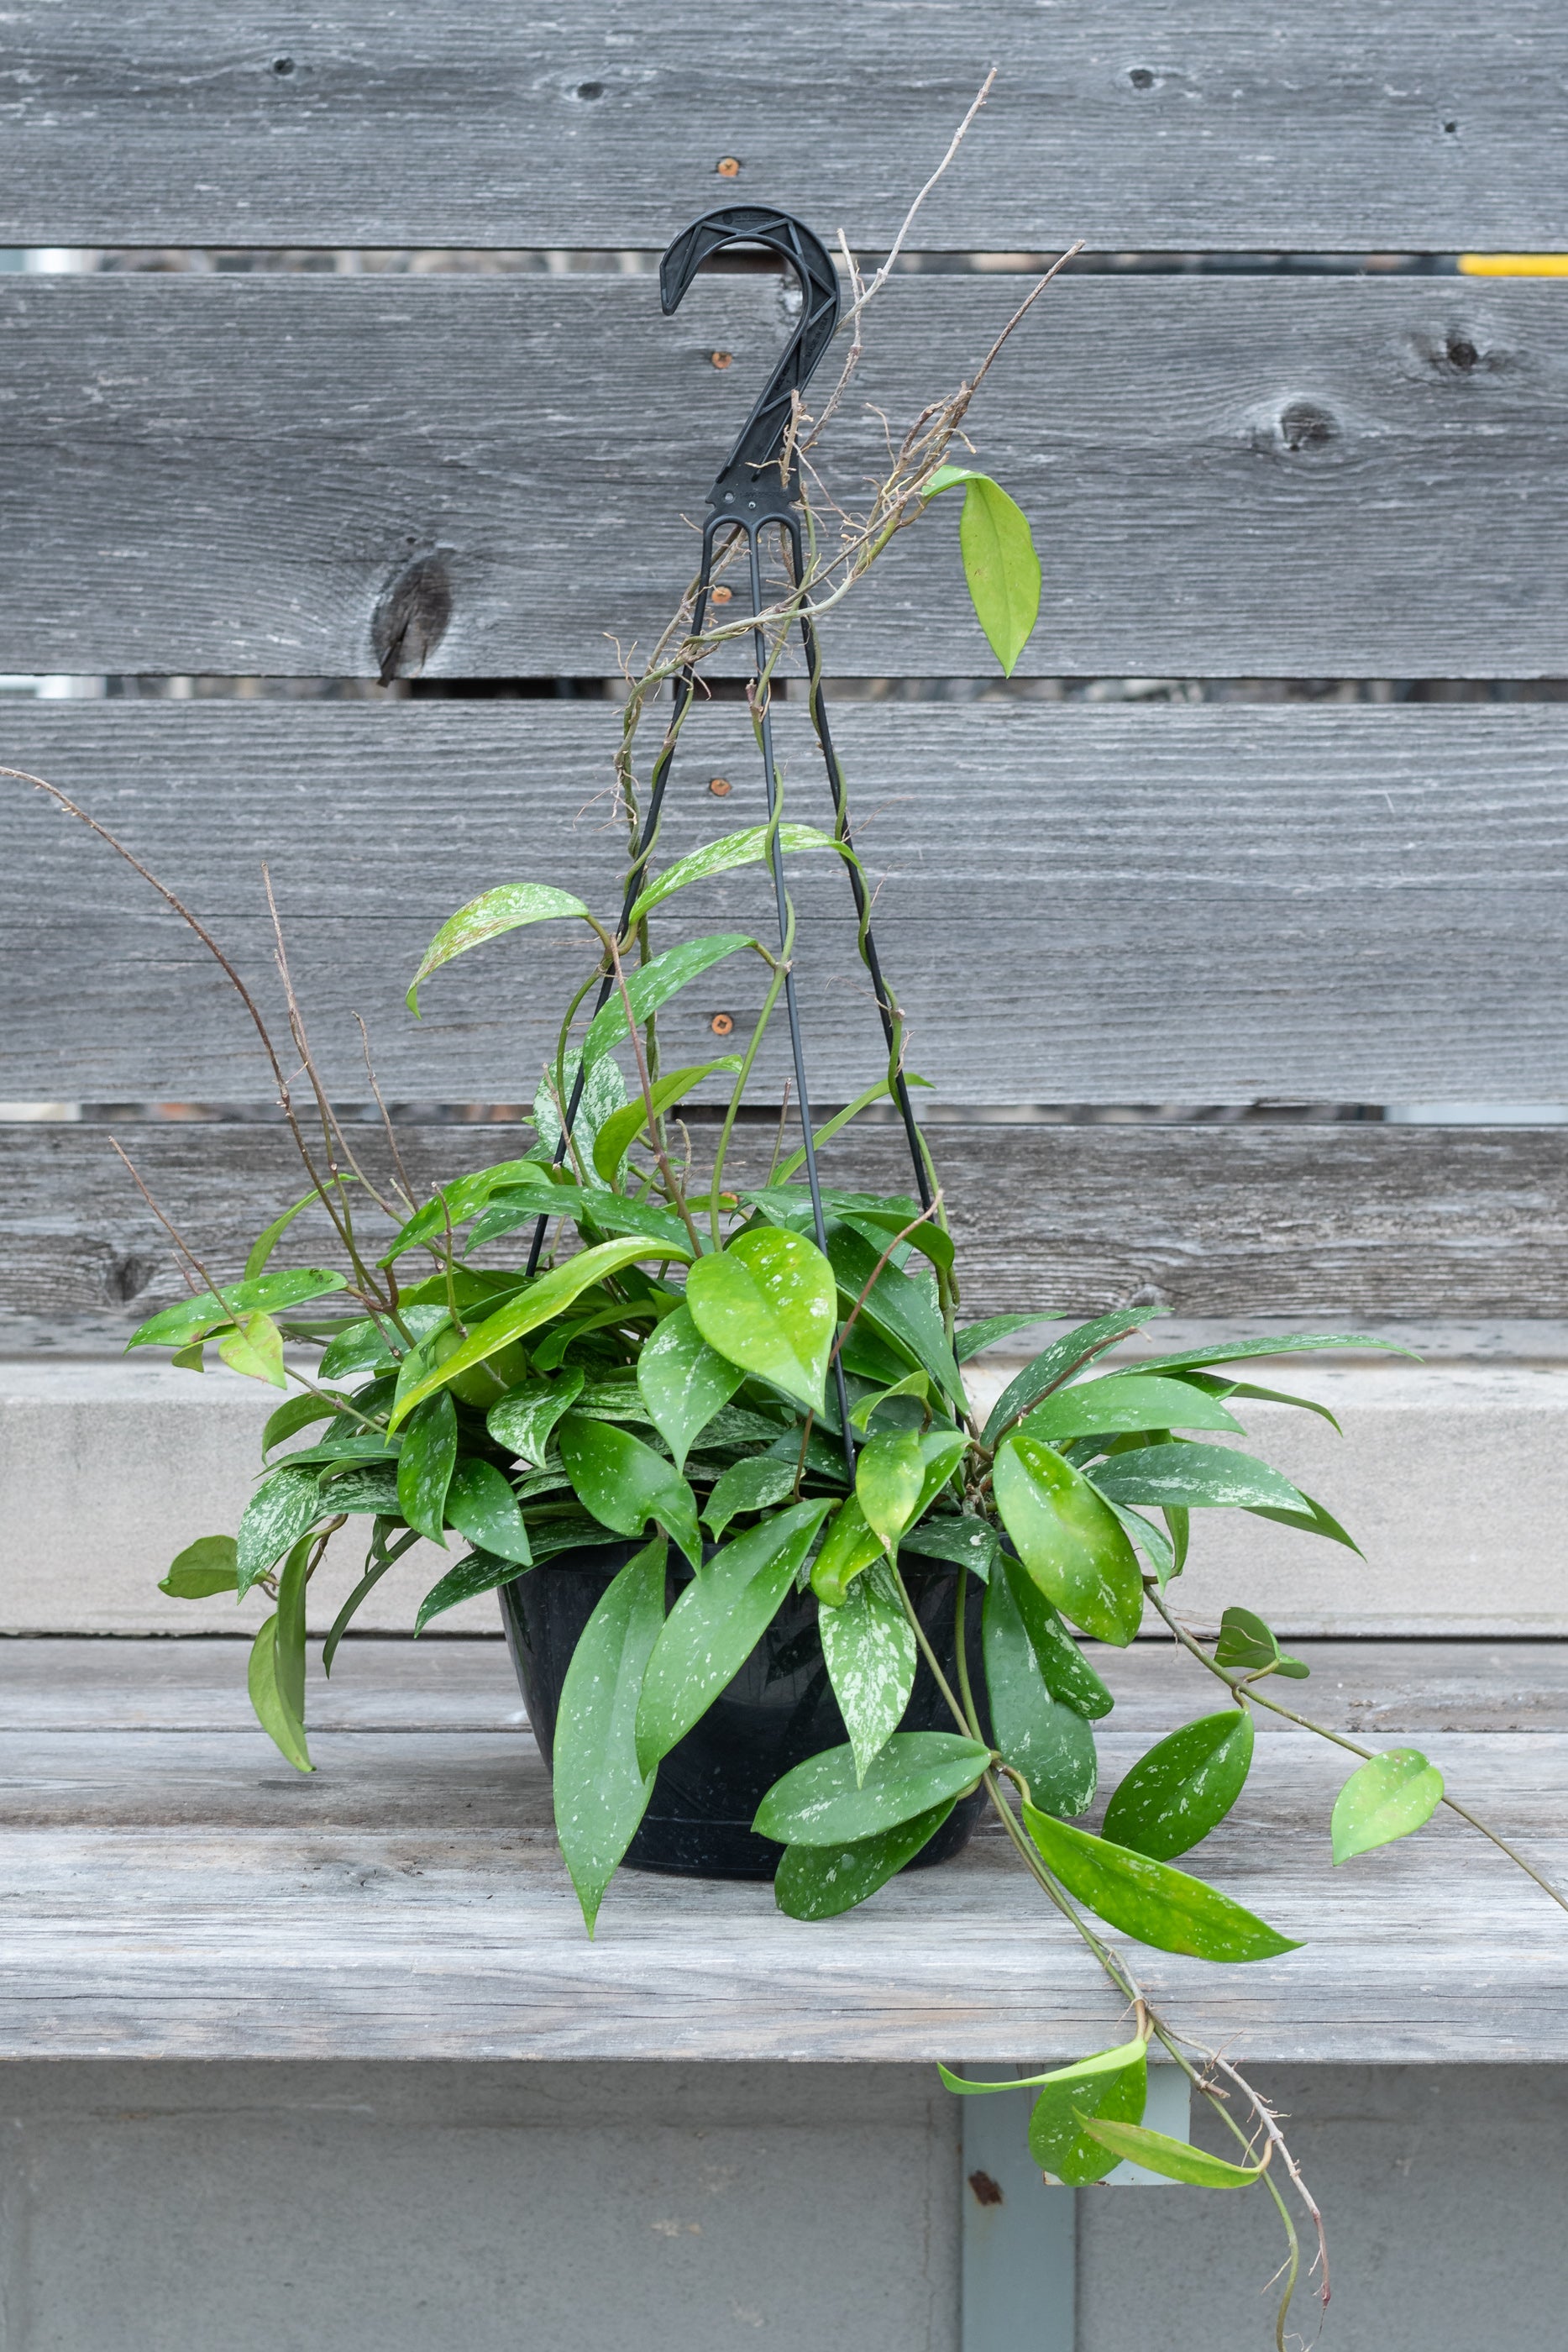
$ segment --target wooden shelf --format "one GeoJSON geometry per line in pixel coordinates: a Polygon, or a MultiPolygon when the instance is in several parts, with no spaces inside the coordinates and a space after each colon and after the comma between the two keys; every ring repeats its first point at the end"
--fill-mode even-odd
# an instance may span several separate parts
{"type": "MultiPolygon", "coordinates": [[[[810,1927],[780,1917],[766,1886],[622,1874],[589,1943],[552,1833],[549,1788],[499,1642],[348,1643],[329,1691],[312,1673],[314,1779],[297,1779],[248,1721],[238,1643],[34,1641],[0,1651],[0,2056],[1051,2060],[1113,2039],[1119,2008],[1094,1966],[1012,1863],[1001,1836],[981,1834],[959,1862],[899,1881],[847,1919],[810,1927]]],[[[1568,2061],[1568,1918],[1484,1843],[1446,1814],[1414,1841],[1332,1871],[1326,1824],[1343,1759],[1308,1735],[1268,1729],[1239,1811],[1192,1859],[1197,1870],[1305,1942],[1304,1949],[1248,1969],[1213,1969],[1122,1944],[1136,1974],[1180,2026],[1257,2060],[1370,2062],[1568,2061]]],[[[1313,1679],[1295,1695],[1372,1745],[1419,1743],[1467,1801],[1562,1884],[1568,1879],[1568,1652],[1551,1644],[1359,1643],[1305,1644],[1313,1679]]],[[[1153,1738],[1210,1704],[1197,1675],[1152,1643],[1102,1663],[1119,1696],[1103,1746],[1107,1787],[1153,1738]]]]}

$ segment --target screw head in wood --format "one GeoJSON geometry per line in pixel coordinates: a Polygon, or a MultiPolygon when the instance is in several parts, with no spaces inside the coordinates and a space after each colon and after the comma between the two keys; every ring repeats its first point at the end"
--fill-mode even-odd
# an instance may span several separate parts
{"type": "Polygon", "coordinates": [[[711,1015],[709,1025],[711,1034],[719,1037],[727,1037],[732,1034],[736,1026],[734,1015],[722,1012],[711,1015]]]}
{"type": "Polygon", "coordinates": [[[710,779],[708,789],[711,794],[717,797],[727,797],[734,788],[728,780],[721,776],[716,776],[710,779]]]}
{"type": "Polygon", "coordinates": [[[716,168],[718,176],[732,179],[739,176],[742,167],[740,159],[733,156],[724,156],[719,159],[716,168]]]}

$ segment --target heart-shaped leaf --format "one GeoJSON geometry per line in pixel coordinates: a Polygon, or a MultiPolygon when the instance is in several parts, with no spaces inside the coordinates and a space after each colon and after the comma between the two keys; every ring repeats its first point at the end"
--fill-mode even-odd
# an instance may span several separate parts
{"type": "Polygon", "coordinates": [[[1332,1852],[1335,1865],[1407,1835],[1423,1826],[1444,1798],[1442,1774],[1418,1751],[1406,1748],[1385,1751],[1370,1759],[1354,1772],[1339,1792],[1332,1817],[1332,1852]]]}
{"type": "Polygon", "coordinates": [[[283,1338],[277,1324],[265,1312],[256,1309],[241,1317],[236,1328],[225,1334],[218,1342],[219,1358],[233,1370],[283,1390],[287,1384],[283,1364],[283,1338]]]}
{"type": "Polygon", "coordinates": [[[650,1657],[637,1717],[637,1749],[641,1770],[650,1773],[736,1675],[778,1612],[831,1505],[823,1500],[797,1504],[734,1540],[700,1569],[674,1608],[650,1657]]]}
{"type": "Polygon", "coordinates": [[[637,1387],[653,1424],[669,1445],[677,1468],[683,1468],[692,1443],[741,1385],[742,1371],[708,1344],[697,1328],[687,1305],[683,1305],[665,1317],[642,1349],[637,1366],[637,1387]]]}
{"type": "Polygon", "coordinates": [[[866,1900],[919,1853],[946,1820],[956,1799],[952,1799],[870,1838],[838,1846],[789,1845],[782,1855],[773,1884],[779,1910],[796,1919],[815,1920],[839,1916],[866,1900]]]}
{"type": "Polygon", "coordinates": [[[203,1599],[237,1589],[237,1549],[235,1537],[222,1535],[199,1538],[178,1554],[157,1588],[170,1597],[203,1599]]]}
{"type": "Polygon", "coordinates": [[[890,1572],[883,1565],[856,1579],[842,1606],[820,1611],[820,1633],[831,1685],[849,1734],[858,1780],[863,1780],[867,1768],[902,1721],[913,1690],[917,1652],[915,1634],[893,1585],[890,1572]]]}
{"type": "Polygon", "coordinates": [[[894,1734],[872,1761],[862,1780],[857,1779],[853,1751],[847,1745],[813,1756],[784,1776],[765,1796],[753,1824],[758,1832],[781,1843],[828,1846],[851,1843],[888,1829],[964,1792],[978,1780],[990,1760],[990,1752],[979,1743],[956,1734],[930,1731],[894,1734]]]}
{"type": "Polygon", "coordinates": [[[1108,1924],[1156,1948],[1218,1962],[1245,1962],[1275,1956],[1300,1948],[1241,1906],[1205,1884],[1162,1863],[1131,1853],[1025,1804],[1025,1825],[1051,1871],[1071,1894],[1108,1924]]]}
{"type": "Polygon", "coordinates": [[[1132,1766],[1113,1795],[1103,1823],[1103,1834],[1110,1843],[1158,1860],[1169,1860],[1195,1847],[1230,1811],[1245,1784],[1253,1753],[1254,1729],[1250,1713],[1234,1706],[1192,1722],[1164,1738],[1132,1766]]]}
{"type": "Polygon", "coordinates": [[[828,1360],[835,1328],[836,1290],[831,1267],[807,1237],[779,1228],[764,1228],[739,1234],[723,1252],[700,1258],[689,1270],[685,1300],[702,1339],[743,1371],[768,1381],[810,1412],[822,1411],[828,1360]]]}
{"type": "Polygon", "coordinates": [[[467,950],[493,938],[540,920],[570,917],[589,920],[589,911],[580,898],[550,886],[519,883],[500,886],[486,892],[455,913],[441,928],[427,949],[404,1000],[417,1019],[419,985],[434,971],[467,950]]]}
{"type": "Polygon", "coordinates": [[[1050,1601],[1087,1633],[1115,1646],[1125,1646],[1136,1633],[1145,1604],[1141,1573],[1130,1541],[1110,1507],[1090,1483],[1048,1445],[1017,1431],[1004,1439],[994,1460],[993,1482],[996,1503],[1022,1562],[1050,1601]]]}
{"type": "Polygon", "coordinates": [[[640,1823],[654,1785],[655,1774],[639,1767],[634,1730],[645,1669],[664,1622],[666,1549],[662,1538],[647,1545],[623,1565],[597,1604],[576,1645],[565,1677],[555,1726],[552,1771],[557,1833],[591,1937],[602,1895],[640,1823]]]}

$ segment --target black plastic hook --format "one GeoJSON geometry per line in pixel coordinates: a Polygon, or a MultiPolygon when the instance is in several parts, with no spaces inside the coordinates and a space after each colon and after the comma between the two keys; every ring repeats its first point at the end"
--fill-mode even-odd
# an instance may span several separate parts
{"type": "MultiPolygon", "coordinates": [[[[693,223],[672,241],[662,258],[660,272],[662,309],[667,316],[676,310],[704,261],[725,246],[737,243],[759,244],[779,254],[795,270],[801,287],[802,311],[794,333],[728,456],[708,498],[715,508],[734,503],[739,491],[755,492],[768,467],[776,467],[784,449],[794,393],[802,392],[831,343],[838,323],[841,299],[837,272],[823,243],[802,222],[777,209],[755,204],[717,207],[693,223]]],[[[774,482],[785,504],[794,497],[794,467],[789,483],[774,482]]]]}

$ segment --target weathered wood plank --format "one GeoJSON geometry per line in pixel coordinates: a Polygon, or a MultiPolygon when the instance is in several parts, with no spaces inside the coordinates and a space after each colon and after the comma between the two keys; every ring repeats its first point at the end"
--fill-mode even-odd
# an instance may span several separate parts
{"type": "MultiPolygon", "coordinates": [[[[337,278],[316,276],[89,276],[10,281],[0,292],[8,459],[0,486],[0,533],[26,556],[0,573],[0,632],[15,670],[371,673],[373,613],[411,557],[439,551],[451,583],[451,620],[429,663],[441,675],[605,674],[620,646],[653,644],[694,563],[690,518],[779,348],[784,324],[777,282],[705,278],[673,321],[660,318],[653,277],[337,278]]],[[[1021,667],[1033,674],[1530,676],[1561,669],[1568,595],[1558,557],[1568,496],[1558,458],[1568,397],[1568,321],[1553,285],[1428,279],[1071,278],[1051,290],[968,416],[982,456],[1030,512],[1047,558],[1040,625],[1021,667]]],[[[1018,298],[1019,279],[908,277],[889,285],[830,469],[849,496],[884,458],[883,416],[907,417],[968,373],[1018,298]]],[[[826,654],[839,673],[990,673],[990,658],[967,611],[950,519],[903,538],[862,592],[834,614],[826,654]]]]}
{"type": "MultiPolygon", "coordinates": [[[[1568,1100],[1568,985],[1560,948],[1568,894],[1568,716],[1556,708],[841,706],[838,731],[873,880],[883,961],[909,1012],[909,1060],[950,1103],[1568,1100]]],[[[417,1026],[402,991],[436,926],[481,888],[523,874],[572,884],[608,912],[617,904],[625,836],[608,799],[620,714],[606,704],[318,706],[235,702],[14,704],[0,713],[0,753],[71,789],[218,929],[275,1013],[278,996],[259,869],[269,863],[317,1051],[339,1096],[367,1093],[355,1010],[366,1014],[385,1087],[402,1099],[530,1099],[565,1001],[585,968],[585,933],[552,924],[471,957],[429,984],[417,1026]]],[[[202,948],[144,884],[36,793],[0,782],[0,919],[10,950],[0,1099],[257,1099],[269,1087],[246,1013],[202,948]]],[[[883,1041],[859,974],[848,889],[834,861],[797,861],[800,982],[817,1099],[849,1099],[874,1076],[883,1041]]],[[[695,718],[685,739],[662,849],[669,857],[762,813],[746,712],[721,703],[695,718]],[[716,770],[736,782],[722,803],[703,788],[716,770]]],[[[686,1062],[707,1058],[716,1011],[747,1032],[767,977],[749,955],[722,964],[664,1015],[665,1051],[686,1062]]],[[[752,866],[674,902],[672,926],[771,932],[767,880],[752,866]]],[[[820,818],[827,802],[803,709],[784,709],[779,734],[791,812],[820,818]]],[[[759,1099],[783,1080],[783,1033],[766,1050],[759,1099]]]]}
{"type": "MultiPolygon", "coordinates": [[[[1438,1733],[1568,1733],[1568,1643],[1362,1641],[1296,1643],[1295,1649],[1311,1666],[1311,1689],[1297,1691],[1299,1704],[1331,1727],[1377,1739],[1438,1733]]],[[[244,1686],[242,1639],[197,1638],[173,1641],[14,1641],[2,1651],[5,1725],[11,1735],[255,1735],[244,1686]]],[[[518,1689],[497,1623],[493,1637],[433,1643],[347,1636],[333,1681],[318,1676],[319,1644],[312,1643],[309,1676],[311,1734],[448,1736],[477,1741],[518,1736],[523,1718],[518,1689]]],[[[1122,1652],[1089,1645],[1094,1665],[1115,1695],[1114,1730],[1147,1742],[1190,1717],[1201,1683],[1195,1670],[1174,1659],[1164,1634],[1122,1652]]],[[[346,1738],[334,1752],[346,1758],[354,1752],[346,1738]]]]}
{"type": "MultiPolygon", "coordinates": [[[[1341,1123],[1232,1127],[938,1125],[930,1132],[959,1246],[966,1315],[1039,1308],[1042,1315],[1087,1315],[1129,1300],[1159,1300],[1186,1315],[1322,1318],[1354,1325],[1403,1318],[1568,1316],[1563,1135],[1554,1129],[1424,1129],[1341,1123]]],[[[97,1127],[0,1125],[0,1343],[14,1352],[39,1346],[91,1353],[117,1350],[139,1320],[183,1294],[166,1239],[97,1127]]],[[[237,1268],[260,1225],[300,1190],[291,1144],[276,1127],[146,1123],[118,1130],[159,1202],[225,1276],[237,1268]]],[[[409,1128],[409,1172],[424,1184],[517,1152],[517,1127],[409,1128]]],[[[901,1132],[884,1127],[840,1144],[823,1165],[844,1184],[893,1192],[908,1186],[901,1132]]],[[[743,1133],[730,1165],[740,1179],[765,1176],[770,1145],[756,1129],[743,1133]]],[[[300,1217],[277,1260],[307,1262],[325,1226],[300,1217]]],[[[366,1165],[382,1164],[371,1137],[366,1165]]]]}
{"type": "MultiPolygon", "coordinates": [[[[0,2051],[8,2055],[560,2057],[881,2057],[1063,2055],[1114,2020],[1092,1964],[1018,1871],[999,1836],[979,1836],[961,1862],[897,1884],[849,1919],[813,1930],[779,1918],[766,1888],[622,1877],[588,1945],[549,1830],[548,1790],[530,1741],[493,1736],[323,1734],[321,1781],[307,1791],[270,1769],[258,1734],[32,1731],[7,1739],[0,1874],[8,1931],[0,1969],[0,2051]]],[[[1138,1951],[1139,1976],[1188,2029],[1267,2059],[1385,2061],[1560,2059],[1568,2053],[1568,1968],[1559,1915],[1500,1857],[1447,1820],[1351,1873],[1329,1875],[1323,1824],[1343,1760],[1301,1734],[1267,1736],[1240,1807],[1203,1848],[1201,1870],[1308,1943],[1281,1960],[1228,1971],[1138,1951]]],[[[1548,1870],[1568,1863],[1560,1829],[1568,1745],[1562,1733],[1423,1735],[1453,1786],[1511,1826],[1548,1870]]],[[[1432,1658],[1419,1650],[1378,1664],[1418,1695],[1432,1658]]],[[[65,1688],[74,1670],[68,1645],[48,1645],[65,1688]]],[[[1118,1769],[1137,1743],[1120,1732],[1106,1746],[1118,1769]]]]}
{"type": "Polygon", "coordinates": [[[416,9],[348,0],[327,18],[298,5],[205,9],[193,0],[140,0],[122,9],[31,0],[8,13],[1,230],[6,243],[661,247],[686,217],[733,194],[797,205],[827,234],[841,220],[860,241],[885,244],[993,60],[1002,68],[997,91],[959,165],[922,218],[919,242],[934,247],[1033,248],[1082,236],[1096,247],[1543,248],[1568,242],[1559,162],[1565,122],[1552,10],[1519,0],[1479,21],[1454,0],[1419,8],[1330,5],[1287,23],[1173,13],[1157,0],[1133,0],[1114,16],[1077,5],[1024,12],[998,1],[795,7],[786,24],[757,4],[733,10],[721,42],[695,0],[632,14],[592,0],[553,23],[499,4],[416,9]],[[742,160],[738,179],[716,176],[725,155],[742,160]]]}

